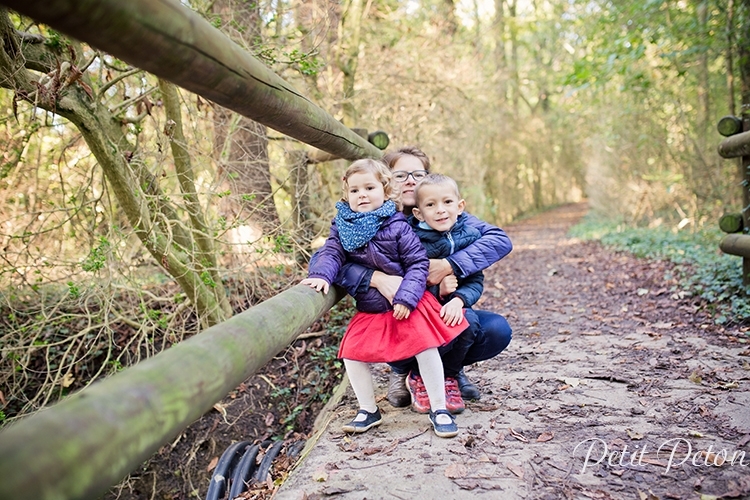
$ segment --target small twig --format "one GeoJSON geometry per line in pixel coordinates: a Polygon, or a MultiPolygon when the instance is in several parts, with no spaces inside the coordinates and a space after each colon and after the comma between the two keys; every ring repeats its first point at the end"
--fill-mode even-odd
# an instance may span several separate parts
{"type": "Polygon", "coordinates": [[[354,467],[350,466],[349,468],[350,468],[354,470],[362,470],[381,466],[396,462],[400,460],[400,458],[394,458],[394,459],[386,461],[381,463],[360,467],[354,467]]]}

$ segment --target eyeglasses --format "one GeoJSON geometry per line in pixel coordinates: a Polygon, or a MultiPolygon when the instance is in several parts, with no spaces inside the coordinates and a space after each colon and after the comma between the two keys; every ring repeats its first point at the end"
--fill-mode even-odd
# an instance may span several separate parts
{"type": "Polygon", "coordinates": [[[418,182],[427,176],[428,172],[425,170],[416,170],[412,172],[400,171],[396,171],[392,172],[392,177],[395,181],[400,182],[406,182],[409,176],[413,178],[415,182],[418,182]]]}

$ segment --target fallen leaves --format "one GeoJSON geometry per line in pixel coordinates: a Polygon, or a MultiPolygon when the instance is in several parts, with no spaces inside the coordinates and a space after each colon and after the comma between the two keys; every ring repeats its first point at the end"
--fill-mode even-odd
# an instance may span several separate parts
{"type": "Polygon", "coordinates": [[[536,440],[538,442],[546,442],[552,440],[554,437],[554,432],[547,432],[545,431],[538,436],[536,440]]]}
{"type": "Polygon", "coordinates": [[[505,465],[510,471],[520,479],[523,479],[524,475],[524,472],[521,466],[516,465],[511,463],[509,463],[505,465]]]}
{"type": "Polygon", "coordinates": [[[510,435],[519,441],[526,443],[528,443],[529,442],[527,438],[520,433],[509,427],[508,429],[510,433],[510,435]]]}
{"type": "Polygon", "coordinates": [[[457,464],[452,464],[447,467],[444,472],[445,477],[452,479],[458,479],[465,478],[468,474],[468,469],[465,465],[456,463],[457,464]]]}

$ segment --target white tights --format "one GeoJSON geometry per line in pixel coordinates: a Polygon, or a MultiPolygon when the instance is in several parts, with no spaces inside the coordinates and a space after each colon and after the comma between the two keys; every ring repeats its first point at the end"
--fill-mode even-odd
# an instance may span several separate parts
{"type": "MultiPolygon", "coordinates": [[[[430,348],[416,355],[417,363],[427,391],[432,412],[446,408],[445,403],[444,375],[442,362],[437,348],[430,348]]],[[[357,398],[360,408],[372,413],[377,410],[370,367],[368,363],[348,359],[344,359],[345,368],[354,392],[357,398]]],[[[439,415],[437,419],[439,423],[450,423],[450,418],[445,415],[439,415]]],[[[355,418],[365,419],[365,417],[359,416],[355,418]]]]}

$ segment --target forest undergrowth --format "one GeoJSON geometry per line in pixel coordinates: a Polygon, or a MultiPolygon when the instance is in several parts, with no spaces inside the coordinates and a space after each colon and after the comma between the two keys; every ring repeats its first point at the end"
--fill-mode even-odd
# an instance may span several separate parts
{"type": "Polygon", "coordinates": [[[742,284],[742,258],[721,253],[719,243],[724,234],[716,228],[702,228],[695,230],[660,227],[633,227],[587,216],[583,221],[571,229],[570,234],[584,240],[595,240],[618,251],[628,252],[639,258],[668,261],[675,264],[673,271],[678,284],[671,286],[670,293],[681,297],[694,296],[702,301],[703,307],[714,319],[717,324],[741,324],[750,323],[750,287],[742,284]]]}

